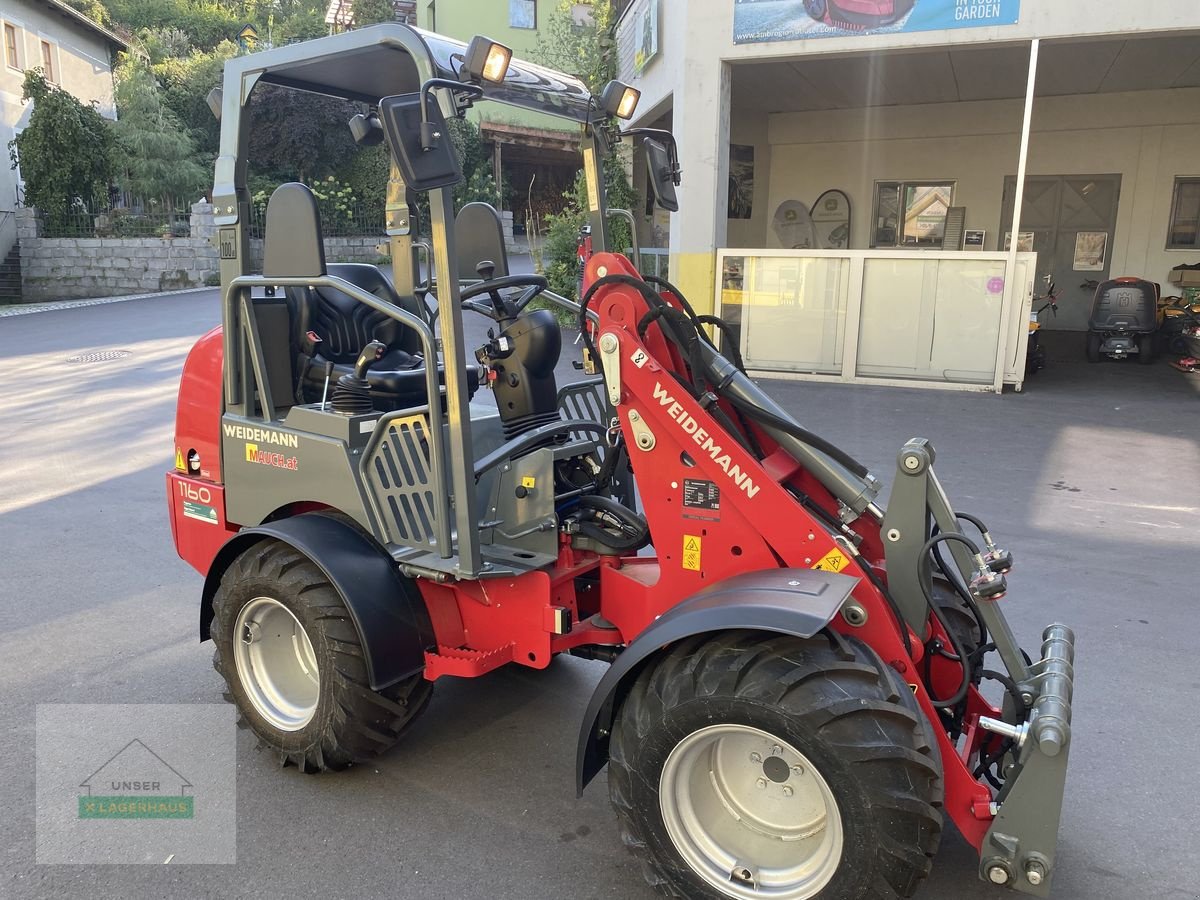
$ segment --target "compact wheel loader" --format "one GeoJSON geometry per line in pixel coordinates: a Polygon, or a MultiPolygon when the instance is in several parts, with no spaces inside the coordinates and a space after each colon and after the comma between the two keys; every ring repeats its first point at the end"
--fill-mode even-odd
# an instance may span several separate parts
{"type": "Polygon", "coordinates": [[[468,45],[392,23],[232,59],[211,102],[222,120],[214,191],[221,259],[223,323],[197,342],[183,368],[176,427],[176,466],[166,481],[177,552],[204,576],[198,624],[243,721],[282,760],[309,772],[347,767],[390,748],[425,707],[439,678],[476,678],[507,664],[543,669],[560,653],[610,662],[587,706],[576,746],[579,792],[607,767],[608,790],[626,843],[643,861],[647,879],[666,896],[792,900],[910,896],[930,871],[947,818],[978,851],[982,879],[1041,897],[1049,894],[1070,740],[1074,636],[1064,624],[1047,626],[1031,655],[1021,649],[1002,611],[1011,561],[978,518],[956,511],[936,478],[934,446],[915,438],[900,448],[888,507],[878,502],[881,482],[849,454],[809,429],[748,378],[721,321],[696,313],[679,291],[611,251],[602,166],[621,140],[642,141],[650,188],[661,207],[677,209],[678,157],[669,133],[623,127],[638,93],[615,81],[594,97],[578,79],[512,58],[507,49],[480,36],[468,45]],[[495,212],[477,203],[454,215],[450,190],[462,175],[445,123],[475,103],[501,103],[558,116],[579,126],[593,246],[579,305],[550,293],[542,276],[509,274],[495,212]],[[282,185],[268,204],[261,271],[251,271],[245,105],[259,83],[357,100],[364,110],[349,125],[360,143],[387,142],[393,160],[386,214],[391,269],[326,263],[316,202],[304,184],[282,185]],[[595,376],[572,385],[555,383],[563,332],[536,297],[574,310],[595,376]],[[411,193],[428,194],[432,246],[413,241],[411,193]],[[485,345],[464,347],[465,314],[491,319],[485,345]]]}

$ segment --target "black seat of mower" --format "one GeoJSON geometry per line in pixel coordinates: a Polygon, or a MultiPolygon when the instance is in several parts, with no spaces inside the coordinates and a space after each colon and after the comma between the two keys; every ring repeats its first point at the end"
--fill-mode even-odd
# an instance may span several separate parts
{"type": "Polygon", "coordinates": [[[455,218],[455,244],[458,261],[458,277],[461,282],[479,281],[480,277],[476,267],[482,261],[491,261],[494,265],[493,278],[506,276],[510,274],[504,238],[502,220],[495,208],[484,202],[475,201],[464,205],[455,218]]]}
{"type": "MultiPolygon", "coordinates": [[[[350,373],[359,354],[369,342],[379,339],[389,350],[366,373],[376,407],[385,411],[421,406],[428,402],[422,344],[418,332],[358,301],[342,291],[326,287],[288,287],[285,293],[290,312],[293,351],[298,361],[297,395],[301,402],[319,401],[325,388],[327,363],[334,365],[329,380],[331,389],[341,375],[350,373]]],[[[379,267],[362,263],[326,265],[316,200],[303,183],[282,184],[271,197],[266,212],[263,274],[267,277],[316,277],[326,274],[336,276],[414,315],[422,316],[421,304],[413,297],[400,297],[379,267]]],[[[472,395],[478,387],[478,369],[467,366],[468,395],[472,395]]],[[[439,381],[444,384],[444,371],[439,364],[439,381]]]]}

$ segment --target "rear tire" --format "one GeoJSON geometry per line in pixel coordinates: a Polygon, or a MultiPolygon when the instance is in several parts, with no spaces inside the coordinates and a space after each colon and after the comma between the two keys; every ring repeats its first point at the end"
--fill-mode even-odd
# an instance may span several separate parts
{"type": "Polygon", "coordinates": [[[339,593],[308,558],[283,542],[268,540],[253,545],[230,565],[214,598],[211,632],[215,647],[213,666],[227,682],[225,698],[237,706],[240,726],[253,730],[264,747],[276,752],[282,765],[295,764],[304,772],[346,768],[390,748],[427,705],[433,687],[420,673],[379,692],[371,690],[362,647],[356,628],[339,593]]]}
{"type": "Polygon", "coordinates": [[[1099,363],[1101,359],[1101,355],[1100,351],[1102,344],[1102,335],[1090,331],[1087,335],[1086,353],[1087,359],[1090,363],[1099,363]]]}
{"type": "Polygon", "coordinates": [[[818,22],[824,22],[828,11],[828,0],[804,0],[803,4],[806,11],[811,18],[818,22]]]}
{"type": "Polygon", "coordinates": [[[1152,334],[1148,334],[1138,337],[1138,362],[1143,365],[1149,365],[1154,362],[1156,346],[1156,335],[1152,334]]]}
{"type": "Polygon", "coordinates": [[[844,900],[909,896],[930,870],[941,832],[942,775],[927,723],[906,683],[868,647],[855,639],[823,633],[809,640],[747,630],[687,638],[665,653],[639,676],[616,717],[610,745],[609,788],[624,842],[643,861],[646,880],[664,896],[682,898],[774,898],[778,900],[844,900]]]}

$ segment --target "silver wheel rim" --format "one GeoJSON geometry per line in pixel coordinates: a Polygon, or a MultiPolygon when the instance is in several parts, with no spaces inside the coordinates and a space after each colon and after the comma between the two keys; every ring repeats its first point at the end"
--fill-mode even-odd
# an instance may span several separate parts
{"type": "Polygon", "coordinates": [[[234,659],[239,680],[254,709],[273,726],[284,731],[298,731],[307,725],[315,714],[319,698],[320,676],[313,647],[303,627],[292,612],[277,600],[267,597],[257,597],[248,602],[239,612],[234,627],[234,659]]]}
{"type": "Polygon", "coordinates": [[[760,729],[734,724],[708,725],[686,737],[669,754],[659,780],[660,809],[668,833],[677,851],[696,874],[723,894],[736,898],[802,900],[813,897],[827,885],[839,866],[843,848],[843,826],[837,803],[824,778],[813,767],[807,758],[791,745],[760,729]]]}

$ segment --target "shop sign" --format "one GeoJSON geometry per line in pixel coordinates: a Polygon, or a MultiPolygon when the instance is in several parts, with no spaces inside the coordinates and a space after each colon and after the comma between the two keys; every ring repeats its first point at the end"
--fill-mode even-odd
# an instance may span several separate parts
{"type": "Polygon", "coordinates": [[[731,0],[734,4],[734,43],[790,41],[814,38],[856,36],[928,31],[1016,24],[1019,20],[1020,0],[731,0]]]}

